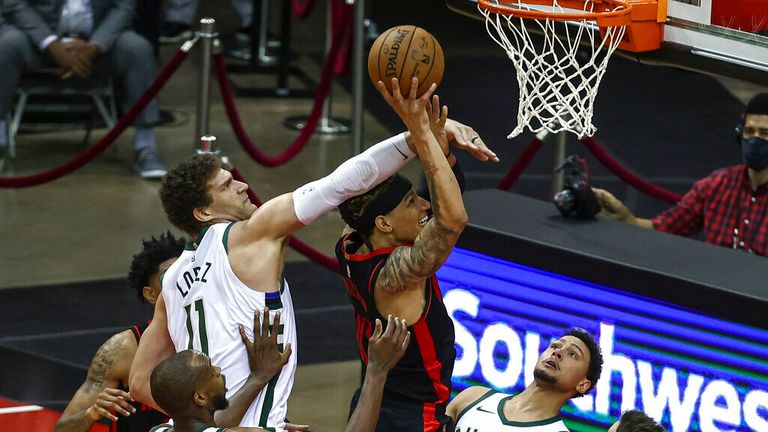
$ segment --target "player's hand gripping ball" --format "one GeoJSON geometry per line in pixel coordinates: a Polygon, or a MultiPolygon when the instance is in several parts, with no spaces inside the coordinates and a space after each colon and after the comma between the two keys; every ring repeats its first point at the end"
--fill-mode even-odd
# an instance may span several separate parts
{"type": "Polygon", "coordinates": [[[419,85],[417,92],[417,97],[421,96],[433,83],[440,85],[444,70],[444,55],[441,47],[437,40],[426,30],[412,25],[401,25],[386,30],[376,39],[371,48],[368,59],[368,69],[371,80],[375,87],[379,80],[383,81],[387,88],[391,93],[392,77],[398,78],[401,94],[405,95],[409,94],[412,77],[417,76],[419,85]]]}

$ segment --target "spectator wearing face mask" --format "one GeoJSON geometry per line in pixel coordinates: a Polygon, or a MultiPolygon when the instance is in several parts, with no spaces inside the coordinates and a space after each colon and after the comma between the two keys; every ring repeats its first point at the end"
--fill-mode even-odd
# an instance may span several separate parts
{"type": "Polygon", "coordinates": [[[624,204],[607,191],[600,189],[594,189],[605,215],[611,218],[646,228],[688,237],[703,232],[706,242],[764,256],[768,253],[768,93],[762,93],[753,97],[748,103],[737,132],[744,163],[716,170],[707,177],[696,182],[676,205],[652,219],[639,218],[632,214],[624,204]]]}

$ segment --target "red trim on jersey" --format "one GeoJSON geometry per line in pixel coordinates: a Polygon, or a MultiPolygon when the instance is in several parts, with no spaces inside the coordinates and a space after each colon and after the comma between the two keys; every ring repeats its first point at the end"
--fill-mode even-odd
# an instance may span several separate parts
{"type": "Polygon", "coordinates": [[[364,348],[363,333],[363,324],[366,322],[364,318],[361,314],[356,314],[356,337],[358,344],[359,351],[360,357],[364,364],[368,365],[368,360],[367,353],[364,348]]]}
{"type": "Polygon", "coordinates": [[[343,280],[349,295],[353,298],[357,299],[363,308],[366,313],[368,312],[367,304],[358,291],[354,283],[351,279],[346,276],[341,277],[343,280]]]}
{"type": "Polygon", "coordinates": [[[397,248],[401,246],[411,247],[412,245],[408,244],[377,249],[366,254],[352,254],[347,252],[346,247],[346,243],[348,238],[351,234],[355,233],[355,230],[343,236],[341,248],[347,260],[352,261],[365,261],[373,257],[384,254],[389,254],[397,248]]]}
{"type": "MultiPolygon", "coordinates": [[[[393,251],[400,246],[394,246],[390,247],[377,249],[373,251],[366,254],[349,254],[344,250],[345,255],[349,261],[365,261],[376,256],[384,254],[389,254],[393,251]]],[[[345,246],[342,247],[346,250],[345,246]]]]}
{"type": "Polygon", "coordinates": [[[438,301],[442,302],[442,295],[437,278],[437,277],[433,276],[432,278],[431,276],[432,282],[432,287],[434,292],[437,297],[438,301]]]}
{"type": "Polygon", "coordinates": [[[431,403],[424,403],[422,416],[423,420],[423,428],[424,432],[431,432],[438,431],[440,424],[435,417],[436,412],[436,408],[435,404],[431,403]]]}
{"type": "Polygon", "coordinates": [[[377,275],[377,272],[378,268],[387,260],[382,260],[376,265],[371,273],[369,280],[368,287],[368,291],[371,295],[373,293],[373,289],[374,275],[377,275]]]}
{"type": "Polygon", "coordinates": [[[135,334],[140,338],[142,335],[142,333],[138,326],[134,325],[135,326],[132,326],[135,331],[135,334]]]}
{"type": "Polygon", "coordinates": [[[433,340],[425,319],[420,319],[413,327],[414,334],[420,351],[424,367],[428,376],[432,382],[437,398],[437,403],[445,403],[450,395],[450,391],[441,381],[442,364],[437,360],[433,340]]]}

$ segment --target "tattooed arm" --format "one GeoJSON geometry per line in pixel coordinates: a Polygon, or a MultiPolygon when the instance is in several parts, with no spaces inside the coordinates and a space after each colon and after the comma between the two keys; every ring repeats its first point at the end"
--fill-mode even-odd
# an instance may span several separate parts
{"type": "Polygon", "coordinates": [[[114,335],[101,346],[96,353],[90,365],[86,379],[73,397],[54,427],[54,432],[87,431],[97,421],[102,417],[112,420],[117,420],[113,412],[123,415],[128,415],[136,410],[128,402],[129,398],[128,393],[115,388],[127,381],[132,358],[138,345],[130,329],[114,335]]]}
{"type": "Polygon", "coordinates": [[[424,279],[434,274],[447,258],[466,224],[468,219],[457,180],[435,135],[444,137],[444,130],[448,112],[447,106],[440,107],[439,100],[436,95],[430,105],[429,100],[430,91],[417,100],[415,93],[418,81],[415,77],[411,84],[411,93],[407,99],[401,96],[395,79],[393,79],[393,95],[389,94],[382,82],[378,82],[380,93],[392,108],[396,111],[408,128],[415,146],[427,180],[434,216],[419,233],[411,247],[398,247],[388,258],[377,279],[376,287],[390,293],[397,293],[416,286],[424,279]]]}

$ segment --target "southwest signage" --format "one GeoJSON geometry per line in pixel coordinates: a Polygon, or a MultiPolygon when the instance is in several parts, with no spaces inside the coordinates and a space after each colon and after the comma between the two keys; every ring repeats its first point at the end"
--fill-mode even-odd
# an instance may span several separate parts
{"type": "Polygon", "coordinates": [[[486,385],[508,393],[518,393],[532,380],[535,361],[551,340],[570,327],[581,327],[593,334],[599,342],[605,362],[601,378],[593,392],[584,397],[574,399],[564,407],[563,415],[572,431],[605,431],[625,410],[638,409],[659,420],[668,431],[768,431],[768,330],[740,325],[646,297],[524,266],[467,250],[457,248],[438,274],[446,306],[455,323],[457,356],[453,378],[454,392],[472,385],[486,385]]]}

